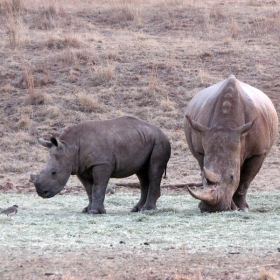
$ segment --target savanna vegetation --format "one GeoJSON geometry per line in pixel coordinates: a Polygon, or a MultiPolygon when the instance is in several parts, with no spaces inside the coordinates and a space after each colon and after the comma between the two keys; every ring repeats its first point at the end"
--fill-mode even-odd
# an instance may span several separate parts
{"type": "MultiPolygon", "coordinates": [[[[116,193],[106,198],[109,215],[93,217],[79,213],[85,205],[86,196],[79,182],[73,177],[68,183],[64,195],[46,201],[39,198],[29,180],[29,174],[40,171],[48,158],[48,152],[37,143],[38,136],[48,140],[69,125],[91,119],[103,120],[129,114],[156,124],[165,132],[172,144],[172,154],[167,171],[168,178],[161,184],[200,182],[198,165],[190,153],[184,138],[183,125],[184,110],[191,99],[198,91],[233,74],[240,80],[260,89],[270,97],[276,108],[280,113],[280,76],[279,72],[280,50],[280,2],[271,0],[210,1],[174,0],[154,0],[150,1],[122,0],[109,1],[73,0],[0,0],[0,145],[1,153],[0,176],[0,209],[16,202],[19,206],[19,213],[11,219],[1,216],[0,225],[0,279],[146,279],[279,279],[280,262],[279,257],[279,138],[249,190],[251,213],[200,214],[196,203],[185,190],[164,190],[156,211],[127,215],[129,208],[137,199],[140,191],[117,188],[116,193]]],[[[135,182],[134,176],[121,181],[135,182]]]]}

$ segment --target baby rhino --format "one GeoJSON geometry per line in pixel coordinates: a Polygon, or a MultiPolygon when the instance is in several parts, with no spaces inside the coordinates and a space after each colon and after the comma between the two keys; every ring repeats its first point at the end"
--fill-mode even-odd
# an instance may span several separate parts
{"type": "Polygon", "coordinates": [[[161,130],[156,126],[134,117],[128,116],[102,121],[88,121],[66,128],[58,138],[51,137],[50,142],[40,139],[38,140],[40,144],[50,149],[50,155],[46,167],[41,171],[39,175],[31,175],[31,179],[34,183],[38,195],[44,198],[50,198],[54,196],[62,190],[69,179],[70,175],[76,175],[84,186],[88,195],[89,205],[82,211],[92,214],[106,213],[104,206],[104,201],[107,184],[110,178],[123,178],[136,174],[140,182],[141,196],[139,202],[132,208],[132,212],[155,209],[157,200],[160,196],[160,185],[163,174],[167,166],[171,151],[170,142],[161,130]]]}

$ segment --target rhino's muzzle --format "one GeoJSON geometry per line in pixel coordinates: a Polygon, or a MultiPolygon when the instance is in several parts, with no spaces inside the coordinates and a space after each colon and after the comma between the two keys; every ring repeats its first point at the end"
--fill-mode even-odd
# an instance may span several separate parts
{"type": "Polygon", "coordinates": [[[202,213],[205,212],[218,212],[227,211],[231,211],[233,210],[230,205],[226,204],[220,203],[214,206],[212,205],[207,204],[207,202],[203,201],[202,200],[199,204],[199,208],[202,213]]]}
{"type": "Polygon", "coordinates": [[[220,193],[218,188],[214,186],[212,186],[205,189],[201,192],[195,192],[188,188],[190,194],[195,198],[201,201],[199,204],[199,209],[200,207],[201,212],[214,212],[229,211],[236,210],[237,208],[230,197],[226,197],[224,196],[220,193]]]}
{"type": "Polygon", "coordinates": [[[41,190],[35,185],[37,193],[40,197],[45,198],[50,198],[56,195],[57,194],[49,190],[41,190]]]}
{"type": "Polygon", "coordinates": [[[35,175],[31,174],[30,179],[31,183],[32,181],[36,189],[37,194],[41,197],[44,198],[50,198],[54,196],[58,193],[64,188],[62,187],[57,187],[50,183],[47,184],[43,182],[39,175],[35,175]]]}

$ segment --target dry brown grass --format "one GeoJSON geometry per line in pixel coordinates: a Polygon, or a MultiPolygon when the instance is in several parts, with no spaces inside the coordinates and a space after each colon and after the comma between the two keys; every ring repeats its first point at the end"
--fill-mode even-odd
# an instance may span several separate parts
{"type": "MultiPolygon", "coordinates": [[[[49,137],[53,133],[59,133],[63,127],[87,119],[105,119],[130,114],[140,117],[154,123],[162,128],[171,140],[174,152],[183,157],[186,147],[182,125],[183,113],[190,99],[201,89],[219,81],[233,73],[240,79],[264,90],[273,98],[278,86],[273,80],[279,68],[276,62],[279,61],[278,43],[279,15],[279,3],[271,1],[240,1],[235,5],[218,1],[206,5],[204,1],[162,0],[150,1],[81,1],[78,6],[72,1],[57,1],[35,2],[31,0],[22,1],[18,0],[5,1],[0,0],[1,21],[4,27],[0,32],[3,39],[0,43],[1,51],[0,87],[2,94],[1,108],[3,124],[0,130],[11,137],[20,130],[29,132],[34,139],[43,136],[49,137]],[[19,108],[26,107],[26,111],[19,108]]],[[[36,155],[39,147],[33,147],[36,155]]]]}
{"type": "Polygon", "coordinates": [[[74,96],[77,98],[77,102],[80,110],[84,112],[95,112],[102,113],[103,111],[103,107],[101,102],[99,102],[97,98],[92,94],[86,94],[85,92],[81,92],[74,96]]]}
{"type": "Polygon", "coordinates": [[[24,74],[22,81],[22,84],[24,88],[28,88],[28,92],[31,97],[35,96],[34,95],[34,78],[33,74],[31,70],[27,65],[22,57],[20,57],[24,74]]]}
{"type": "Polygon", "coordinates": [[[114,76],[114,71],[113,67],[108,60],[105,64],[102,64],[97,66],[93,66],[90,70],[90,74],[89,80],[91,85],[96,86],[101,86],[99,85],[107,86],[113,80],[114,76]]]}
{"type": "Polygon", "coordinates": [[[259,276],[258,280],[276,280],[278,279],[276,275],[273,275],[275,274],[265,269],[263,269],[260,274],[260,278],[259,276]]]}
{"type": "Polygon", "coordinates": [[[19,15],[20,8],[15,8],[14,5],[8,5],[3,7],[3,11],[5,22],[6,31],[9,39],[9,45],[13,48],[14,48],[20,45],[22,27],[22,23],[20,13],[19,15]]]}
{"type": "Polygon", "coordinates": [[[78,38],[71,36],[67,36],[63,39],[55,37],[51,37],[47,40],[46,44],[49,49],[57,49],[74,48],[80,48],[82,45],[78,38]]]}
{"type": "Polygon", "coordinates": [[[36,94],[26,96],[25,100],[24,101],[24,105],[40,105],[51,104],[52,102],[52,98],[47,94],[43,92],[37,92],[39,93],[34,93],[36,94]]]}

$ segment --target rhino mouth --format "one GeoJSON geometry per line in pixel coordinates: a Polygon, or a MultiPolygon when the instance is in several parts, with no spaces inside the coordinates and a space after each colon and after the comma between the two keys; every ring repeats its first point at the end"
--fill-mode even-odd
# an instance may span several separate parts
{"type": "Polygon", "coordinates": [[[212,185],[212,186],[205,189],[201,192],[195,192],[189,188],[188,189],[190,194],[195,198],[199,200],[200,200],[199,207],[202,213],[203,212],[216,212],[229,211],[236,210],[237,208],[231,198],[228,202],[227,198],[222,195],[217,187],[212,185]]]}
{"type": "Polygon", "coordinates": [[[214,206],[208,204],[203,201],[202,200],[199,204],[199,208],[202,213],[207,212],[213,213],[214,212],[231,211],[233,210],[230,205],[224,204],[218,204],[214,206]]]}
{"type": "Polygon", "coordinates": [[[37,193],[40,197],[45,198],[50,198],[56,195],[56,193],[49,190],[37,190],[37,193]]]}

